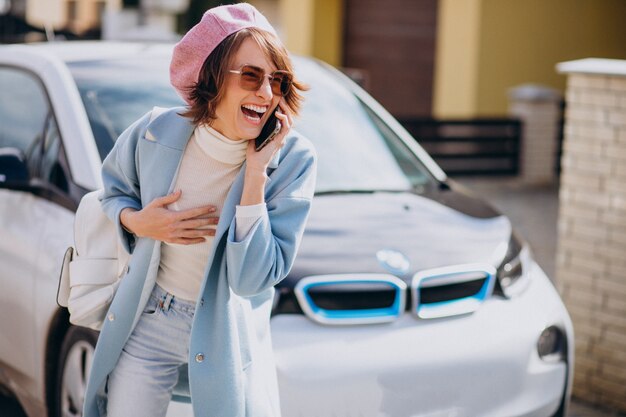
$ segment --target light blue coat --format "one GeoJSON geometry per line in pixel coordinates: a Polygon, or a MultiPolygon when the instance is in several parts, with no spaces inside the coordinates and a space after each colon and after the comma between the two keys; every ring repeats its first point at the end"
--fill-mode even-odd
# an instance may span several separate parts
{"type": "MultiPolygon", "coordinates": [[[[270,335],[269,321],[276,284],[286,276],[292,267],[304,229],[314,191],[316,172],[316,155],[313,147],[308,140],[293,131],[269,164],[265,196],[267,211],[254,225],[243,241],[236,242],[234,236],[234,213],[242,195],[245,161],[224,202],[211,253],[212,262],[207,266],[196,308],[190,340],[188,375],[182,367],[178,385],[185,387],[187,376],[195,417],[280,417],[278,389],[270,335]],[[199,353],[205,357],[201,362],[196,359],[199,353]]],[[[184,149],[195,127],[190,120],[176,114],[183,111],[182,107],[167,110],[152,121],[148,113],[124,131],[103,164],[104,191],[101,203],[107,215],[116,222],[119,233],[126,248],[132,255],[127,274],[123,279],[110,308],[97,344],[85,398],[84,417],[105,417],[106,396],[104,389],[108,374],[113,370],[120,354],[142,311],[154,286],[160,258],[160,242],[145,238],[136,239],[122,228],[119,222],[120,211],[126,207],[141,209],[142,205],[171,192],[184,149]]]]}

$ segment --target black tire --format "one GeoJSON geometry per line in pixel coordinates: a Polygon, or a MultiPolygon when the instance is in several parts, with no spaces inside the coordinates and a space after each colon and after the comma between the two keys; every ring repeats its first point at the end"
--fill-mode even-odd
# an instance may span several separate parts
{"type": "Polygon", "coordinates": [[[63,340],[59,354],[56,378],[55,379],[53,408],[51,412],[51,417],[81,417],[85,390],[98,335],[95,331],[82,327],[70,326],[63,340]]]}

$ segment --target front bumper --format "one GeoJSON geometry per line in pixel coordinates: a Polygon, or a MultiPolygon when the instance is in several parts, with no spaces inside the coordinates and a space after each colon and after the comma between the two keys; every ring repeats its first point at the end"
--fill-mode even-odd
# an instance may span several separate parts
{"type": "Polygon", "coordinates": [[[444,416],[466,417],[551,416],[570,392],[573,337],[571,321],[556,291],[542,270],[533,262],[527,273],[530,284],[522,294],[510,300],[492,296],[473,314],[439,319],[421,320],[407,312],[392,323],[363,325],[335,326],[317,324],[302,315],[277,315],[272,318],[271,327],[280,391],[282,414],[286,416],[316,417],[335,416],[383,417],[444,416]],[[538,357],[536,343],[545,327],[558,326],[567,337],[567,352],[563,361],[547,362],[538,357]]]}

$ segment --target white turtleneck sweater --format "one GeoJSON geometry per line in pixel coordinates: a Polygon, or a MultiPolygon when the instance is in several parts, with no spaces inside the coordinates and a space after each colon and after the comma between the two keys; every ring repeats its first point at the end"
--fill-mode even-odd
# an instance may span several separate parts
{"type": "MultiPolygon", "coordinates": [[[[181,198],[168,207],[178,211],[206,205],[215,205],[218,209],[210,216],[220,216],[225,199],[230,188],[246,157],[247,140],[235,141],[229,139],[211,127],[201,124],[195,130],[184,152],[177,176],[174,190],[182,190],[181,198]]],[[[206,235],[204,243],[187,245],[175,244],[163,242],[161,246],[161,257],[156,283],[174,296],[187,300],[195,301],[199,293],[214,237],[206,235]]],[[[247,234],[266,209],[263,203],[249,206],[236,206],[235,222],[236,224],[235,237],[240,242],[247,234]]],[[[213,229],[217,226],[206,226],[213,229]]]]}

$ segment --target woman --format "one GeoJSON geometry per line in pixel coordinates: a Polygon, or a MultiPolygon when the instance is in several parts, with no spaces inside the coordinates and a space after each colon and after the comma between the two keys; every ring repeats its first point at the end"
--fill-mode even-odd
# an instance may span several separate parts
{"type": "Polygon", "coordinates": [[[85,399],[84,416],[164,416],[177,383],[190,395],[196,417],[280,416],[277,382],[268,327],[275,285],[286,276],[292,266],[301,239],[314,190],[316,161],[311,142],[291,131],[292,117],[298,113],[303,85],[293,79],[290,59],[267,20],[249,4],[216,7],[206,12],[200,23],[190,30],[175,47],[170,69],[171,83],[190,106],[146,115],[124,131],[103,163],[103,209],[116,224],[124,246],[132,255],[127,274],[122,280],[105,320],[96,348],[85,399]],[[281,125],[278,135],[259,151],[255,151],[255,139],[274,110],[281,125]]]}

